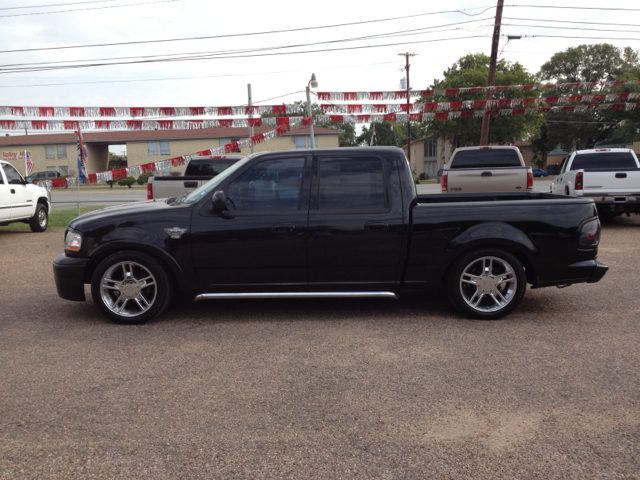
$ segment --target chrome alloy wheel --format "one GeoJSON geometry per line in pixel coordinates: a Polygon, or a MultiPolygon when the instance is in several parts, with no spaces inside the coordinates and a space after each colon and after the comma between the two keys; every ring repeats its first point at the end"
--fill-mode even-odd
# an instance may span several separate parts
{"type": "Polygon", "coordinates": [[[158,291],[155,277],[147,268],[140,264],[133,262],[119,262],[107,269],[101,280],[100,294],[104,304],[114,314],[124,317],[136,317],[148,311],[154,304],[158,291]]]}
{"type": "Polygon", "coordinates": [[[507,306],[513,299],[517,290],[517,278],[511,265],[501,258],[490,256],[484,256],[476,259],[467,265],[460,277],[459,286],[462,297],[469,307],[479,312],[487,313],[499,310],[507,306]]]}
{"type": "Polygon", "coordinates": [[[38,215],[38,221],[39,225],[43,228],[46,227],[47,223],[47,215],[46,210],[43,208],[39,210],[38,215]]]}

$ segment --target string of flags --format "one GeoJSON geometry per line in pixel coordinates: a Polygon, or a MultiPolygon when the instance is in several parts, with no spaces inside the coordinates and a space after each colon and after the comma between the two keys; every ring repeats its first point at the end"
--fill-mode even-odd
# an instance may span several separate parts
{"type": "MultiPolygon", "coordinates": [[[[200,156],[221,156],[235,152],[240,152],[242,148],[245,148],[271,140],[293,130],[310,125],[311,117],[300,118],[296,122],[281,126],[273,130],[221,146],[212,148],[186,155],[151,163],[101,172],[88,174],[88,183],[101,183],[120,180],[129,177],[136,177],[142,174],[165,170],[171,167],[183,165],[192,158],[200,156]]],[[[48,189],[55,188],[65,188],[78,185],[78,180],[75,176],[38,182],[38,185],[48,189]]]]}
{"type": "Polygon", "coordinates": [[[622,81],[584,82],[526,85],[488,86],[482,86],[458,88],[419,90],[380,91],[376,92],[317,92],[318,99],[326,101],[344,101],[342,102],[369,100],[377,101],[382,100],[400,100],[410,98],[416,98],[436,96],[452,96],[474,92],[484,92],[488,90],[495,92],[512,90],[535,91],[550,89],[563,89],[578,88],[587,90],[591,90],[597,87],[608,88],[619,86],[628,86],[640,84],[640,80],[622,81]]]}
{"type": "MultiPolygon", "coordinates": [[[[524,107],[514,108],[487,108],[480,110],[449,110],[460,106],[460,102],[444,102],[444,105],[437,104],[433,111],[418,113],[395,113],[361,114],[352,113],[314,116],[313,123],[318,126],[339,124],[423,122],[437,120],[451,120],[461,118],[481,118],[485,115],[527,115],[539,113],[562,112],[571,112],[582,113],[590,111],[617,110],[631,111],[639,108],[640,102],[590,104],[582,105],[560,105],[529,108],[524,107]]],[[[262,126],[288,128],[301,122],[308,126],[312,117],[272,117],[270,118],[215,120],[177,120],[133,121],[74,121],[42,120],[22,121],[0,120],[0,128],[8,130],[74,130],[80,129],[127,130],[159,130],[217,128],[258,127],[262,126]]],[[[502,106],[497,100],[495,105],[487,102],[487,106],[502,106]]],[[[342,112],[342,108],[332,108],[331,111],[342,112]]]]}

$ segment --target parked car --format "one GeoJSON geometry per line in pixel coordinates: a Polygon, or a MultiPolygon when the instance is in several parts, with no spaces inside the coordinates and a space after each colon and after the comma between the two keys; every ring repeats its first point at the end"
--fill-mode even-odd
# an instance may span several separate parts
{"type": "Polygon", "coordinates": [[[526,166],[518,148],[513,146],[483,146],[481,147],[465,147],[456,149],[449,160],[443,167],[442,172],[437,172],[442,176],[441,183],[442,193],[463,193],[486,192],[525,191],[533,190],[533,176],[531,168],[526,166]]]}
{"type": "Polygon", "coordinates": [[[42,171],[40,172],[33,173],[28,176],[24,179],[29,183],[37,183],[38,181],[51,180],[58,178],[62,175],[56,171],[42,171]]]}
{"type": "Polygon", "coordinates": [[[563,160],[559,175],[555,177],[550,187],[552,193],[592,198],[597,206],[600,216],[609,217],[633,213],[640,214],[640,163],[632,149],[612,148],[582,150],[574,152],[563,160]]]}
{"type": "Polygon", "coordinates": [[[187,162],[183,170],[182,176],[168,176],[164,177],[154,176],[148,178],[147,185],[147,199],[170,198],[174,198],[184,193],[194,190],[244,157],[240,156],[200,156],[193,158],[187,162]]]}
{"type": "Polygon", "coordinates": [[[529,282],[534,288],[600,281],[609,267],[596,261],[600,226],[593,201],[538,192],[517,192],[482,194],[418,195],[404,152],[396,147],[351,148],[265,152],[244,158],[183,198],[110,207],[80,216],[69,223],[65,235],[65,251],[54,260],[53,269],[58,292],[63,299],[85,301],[85,284],[90,284],[94,302],[105,315],[118,323],[141,323],[163,312],[176,292],[197,300],[247,298],[356,297],[396,298],[403,292],[445,287],[454,305],[470,318],[493,319],[509,314],[520,303],[529,282]]]}
{"type": "Polygon", "coordinates": [[[535,177],[548,177],[549,175],[549,173],[539,168],[535,168],[532,170],[534,178],[535,177]]]}
{"type": "Polygon", "coordinates": [[[7,225],[19,222],[28,223],[33,232],[44,232],[48,225],[48,217],[51,207],[50,192],[43,188],[27,182],[9,162],[0,161],[0,225],[7,225]]]}

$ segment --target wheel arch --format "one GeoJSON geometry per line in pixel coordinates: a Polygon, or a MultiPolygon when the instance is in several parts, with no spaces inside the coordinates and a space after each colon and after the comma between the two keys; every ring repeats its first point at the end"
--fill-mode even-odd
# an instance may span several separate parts
{"type": "Polygon", "coordinates": [[[535,285],[537,281],[537,275],[533,259],[538,251],[532,240],[522,231],[508,224],[499,222],[489,222],[472,227],[456,238],[449,244],[448,249],[452,254],[449,259],[443,273],[443,281],[446,279],[456,259],[474,250],[486,248],[496,248],[512,254],[518,259],[525,269],[527,283],[535,285]]]}
{"type": "Polygon", "coordinates": [[[84,272],[84,283],[90,283],[94,273],[100,263],[111,254],[125,251],[140,252],[147,254],[155,259],[166,268],[173,286],[178,290],[182,289],[183,279],[183,271],[175,260],[163,250],[139,244],[130,244],[116,243],[106,245],[92,253],[91,258],[84,272]]]}

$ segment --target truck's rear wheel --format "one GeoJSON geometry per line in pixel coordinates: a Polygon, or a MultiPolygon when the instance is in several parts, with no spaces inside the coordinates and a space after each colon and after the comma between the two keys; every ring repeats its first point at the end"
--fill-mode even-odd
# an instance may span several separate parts
{"type": "Polygon", "coordinates": [[[494,248],[483,248],[465,254],[456,261],[449,272],[447,283],[450,299],[457,309],[469,317],[485,320],[491,320],[501,318],[513,311],[523,298],[526,288],[526,277],[522,265],[518,259],[510,253],[494,248]]]}
{"type": "Polygon", "coordinates": [[[102,312],[111,319],[118,323],[125,324],[141,324],[162,313],[170,303],[172,292],[170,278],[164,266],[158,261],[149,255],[139,252],[129,252],[125,251],[111,255],[101,262],[93,274],[91,288],[93,300],[102,312]]]}
{"type": "Polygon", "coordinates": [[[36,209],[33,217],[29,218],[29,225],[32,232],[43,232],[47,229],[48,223],[48,215],[47,208],[44,204],[40,203],[36,205],[36,209]]]}

